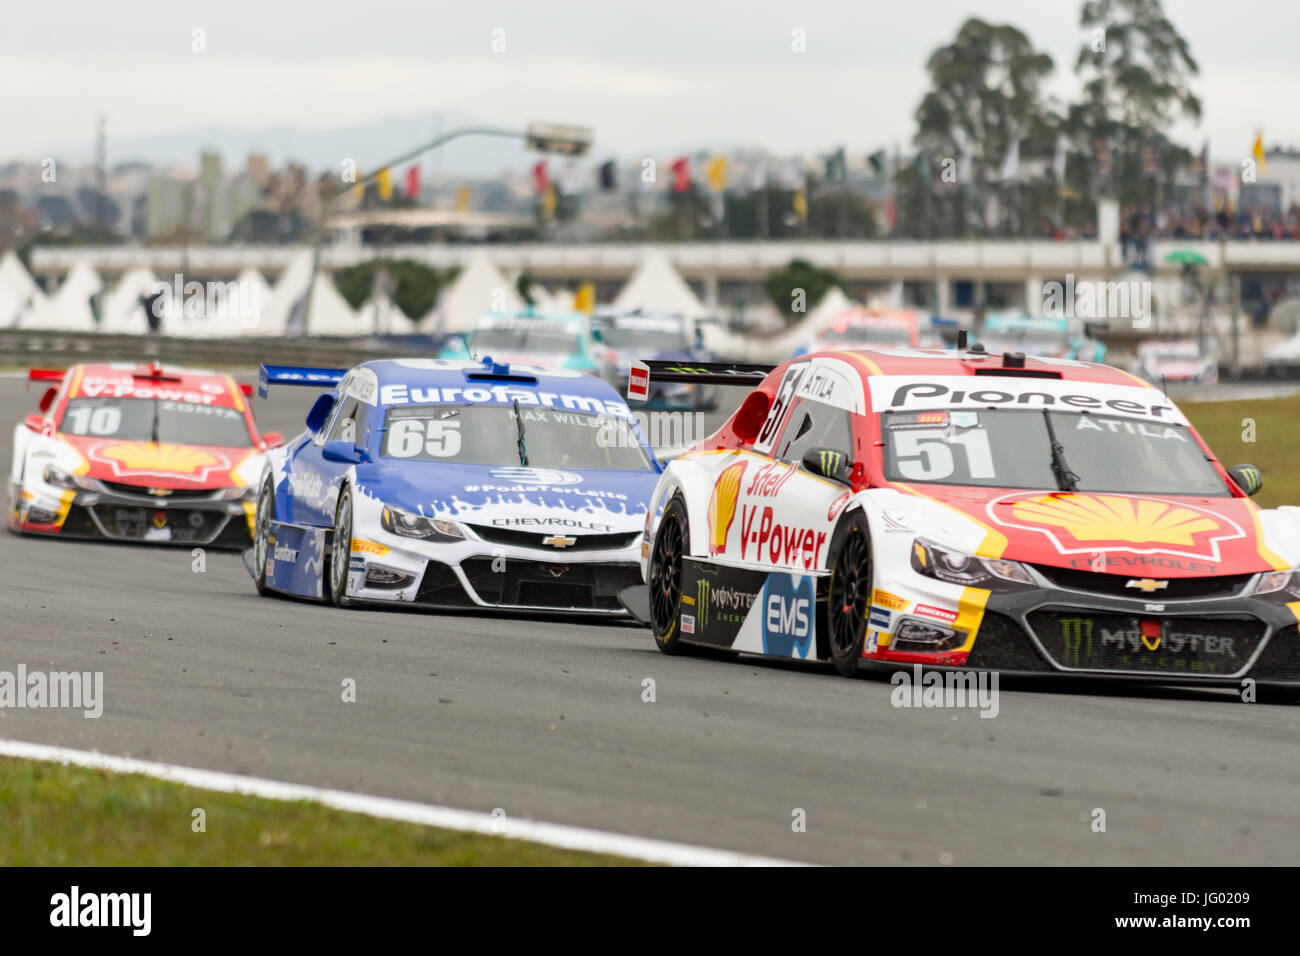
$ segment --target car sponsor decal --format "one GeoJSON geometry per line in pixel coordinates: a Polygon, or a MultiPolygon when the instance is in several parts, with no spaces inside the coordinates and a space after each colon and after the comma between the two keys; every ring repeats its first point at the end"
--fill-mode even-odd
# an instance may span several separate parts
{"type": "Polygon", "coordinates": [[[950,624],[955,622],[958,616],[957,611],[918,603],[914,609],[913,613],[938,619],[950,624]]]}
{"type": "Polygon", "coordinates": [[[1142,554],[1161,554],[1219,563],[1222,559],[1220,543],[1245,537],[1245,530],[1233,520],[1196,506],[1154,497],[1113,494],[1098,494],[1022,492],[990,500],[986,510],[990,518],[1001,526],[1034,532],[1045,536],[1060,554],[1096,554],[1114,550],[1142,554]]]}
{"type": "Polygon", "coordinates": [[[906,599],[892,593],[878,589],[873,589],[872,602],[883,607],[897,611],[905,610],[908,606],[910,602],[906,599]]]}
{"type": "Polygon", "coordinates": [[[869,610],[868,623],[870,627],[878,630],[887,632],[891,630],[892,618],[892,612],[885,608],[873,605],[869,610]]]}
{"type": "Polygon", "coordinates": [[[629,369],[629,376],[627,390],[627,399],[645,402],[648,398],[650,373],[649,367],[639,360],[632,360],[629,369]]]}
{"type": "Polygon", "coordinates": [[[772,506],[741,505],[740,559],[789,566],[800,566],[808,570],[820,567],[827,533],[810,527],[788,524],[776,520],[772,506]]]}
{"type": "Polygon", "coordinates": [[[713,564],[702,560],[687,558],[684,563],[681,604],[684,615],[692,617],[693,639],[700,643],[730,648],[753,609],[756,619],[760,603],[759,599],[768,572],[713,564]]]}
{"type": "Polygon", "coordinates": [[[714,485],[706,514],[708,530],[708,546],[710,555],[725,554],[728,534],[735,517],[742,477],[749,462],[742,460],[727,466],[718,477],[714,485]]]}
{"type": "Polygon", "coordinates": [[[681,629],[682,633],[695,634],[695,616],[683,613],[681,616],[681,629]]]}
{"type": "Polygon", "coordinates": [[[358,538],[352,539],[351,551],[355,554],[367,554],[379,556],[385,556],[390,552],[390,548],[379,543],[364,539],[358,538]]]}
{"type": "Polygon", "coordinates": [[[117,477],[143,477],[161,475],[202,482],[214,471],[229,471],[232,465],[226,457],[210,450],[193,446],[146,442],[119,442],[90,447],[87,455],[96,461],[110,466],[117,477]]]}
{"type": "Polygon", "coordinates": [[[835,498],[828,507],[827,516],[827,521],[834,521],[841,511],[846,507],[852,496],[851,490],[846,490],[835,498]]]}
{"type": "Polygon", "coordinates": [[[918,410],[987,407],[1049,408],[1055,410],[1102,411],[1108,414],[1186,425],[1187,421],[1180,411],[1157,390],[1144,385],[1140,387],[1056,379],[955,376],[893,376],[873,376],[868,380],[873,408],[880,410],[914,411],[918,410]]]}
{"type": "Polygon", "coordinates": [[[810,576],[774,572],[769,574],[761,597],[763,648],[764,653],[781,657],[808,659],[812,648],[815,620],[815,596],[814,579],[810,576]]]}
{"type": "Polygon", "coordinates": [[[603,399],[595,395],[580,395],[543,391],[506,385],[423,387],[398,383],[379,387],[379,401],[383,406],[438,404],[464,405],[468,403],[510,405],[517,402],[519,406],[536,406],[628,418],[634,417],[624,401],[603,399]]]}
{"type": "Polygon", "coordinates": [[[491,475],[499,480],[531,485],[564,486],[581,483],[583,479],[582,475],[573,472],[542,468],[520,467],[492,468],[491,475]]]}
{"type": "Polygon", "coordinates": [[[865,412],[865,399],[861,376],[852,366],[840,359],[819,357],[812,361],[811,368],[800,380],[794,396],[819,402],[854,413],[861,414],[865,412]]]}

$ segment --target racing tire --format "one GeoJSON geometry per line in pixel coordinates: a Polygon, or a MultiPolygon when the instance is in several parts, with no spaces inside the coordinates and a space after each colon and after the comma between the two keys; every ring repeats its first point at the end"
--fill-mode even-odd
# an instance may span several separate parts
{"type": "Polygon", "coordinates": [[[253,541],[254,555],[253,559],[255,571],[254,582],[259,595],[268,596],[273,592],[266,584],[266,567],[271,554],[269,539],[269,524],[274,518],[274,490],[272,481],[269,477],[264,483],[259,493],[255,512],[253,541]]]}
{"type": "Polygon", "coordinates": [[[861,512],[856,511],[842,522],[834,534],[830,551],[830,574],[828,579],[825,604],[820,619],[824,624],[822,636],[827,654],[841,676],[852,677],[858,673],[866,635],[872,590],[871,548],[868,525],[861,512]]]}
{"type": "Polygon", "coordinates": [[[333,604],[338,607],[352,607],[354,602],[345,595],[352,543],[352,524],[353,514],[352,497],[349,487],[345,484],[341,489],[337,501],[333,534],[328,565],[324,570],[326,577],[325,590],[333,604]]]}
{"type": "Polygon", "coordinates": [[[679,491],[671,499],[665,508],[653,541],[647,575],[650,598],[651,627],[657,647],[666,654],[674,655],[684,653],[686,648],[680,638],[680,611],[684,570],[683,557],[689,553],[689,527],[684,499],[679,491]]]}

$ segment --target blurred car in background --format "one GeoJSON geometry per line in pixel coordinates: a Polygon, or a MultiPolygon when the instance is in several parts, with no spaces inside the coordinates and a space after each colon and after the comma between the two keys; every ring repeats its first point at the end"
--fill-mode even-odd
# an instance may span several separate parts
{"type": "MultiPolygon", "coordinates": [[[[704,344],[700,323],[679,314],[638,311],[598,311],[593,318],[594,330],[598,338],[612,353],[615,365],[614,387],[622,394],[626,392],[632,361],[640,359],[688,363],[713,362],[718,358],[704,344]]],[[[652,387],[644,407],[650,409],[710,410],[717,407],[718,387],[683,383],[659,383],[652,387]]]]}
{"type": "Polygon", "coordinates": [[[944,348],[942,337],[930,326],[929,318],[914,310],[886,310],[878,308],[856,307],[837,314],[814,332],[810,344],[795,354],[802,354],[811,351],[842,350],[864,348],[944,348]]]}
{"type": "Polygon", "coordinates": [[[1071,319],[1029,315],[1025,313],[1005,312],[988,314],[978,339],[990,353],[1019,352],[1031,357],[1048,357],[1073,359],[1100,363],[1104,361],[1107,346],[1092,336],[1092,324],[1071,319]]]}
{"type": "Polygon", "coordinates": [[[589,316],[582,313],[539,314],[527,310],[516,314],[490,313],[481,316],[469,336],[453,336],[441,352],[440,358],[457,360],[492,358],[495,362],[531,364],[589,373],[611,384],[616,381],[614,353],[601,342],[589,316]]]}
{"type": "Polygon", "coordinates": [[[227,374],[151,364],[76,364],[67,370],[31,369],[28,381],[49,383],[38,408],[15,428],[8,505],[8,528],[15,533],[193,546],[244,548],[251,542],[256,488],[267,450],[284,444],[280,434],[259,434],[247,397],[251,389],[239,385],[227,374]]]}
{"type": "Polygon", "coordinates": [[[1151,341],[1141,343],[1137,350],[1137,374],[1153,384],[1216,384],[1218,380],[1218,363],[1197,341],[1190,339],[1151,341]]]}

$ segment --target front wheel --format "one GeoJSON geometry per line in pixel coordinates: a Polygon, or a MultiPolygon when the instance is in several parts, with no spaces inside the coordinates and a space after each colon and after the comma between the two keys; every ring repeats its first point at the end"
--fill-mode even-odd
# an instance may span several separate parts
{"type": "Polygon", "coordinates": [[[269,526],[274,517],[274,494],[272,480],[268,477],[260,490],[255,512],[253,545],[254,551],[255,586],[260,595],[267,595],[271,592],[266,583],[268,561],[270,557],[269,526]]]}
{"type": "Polygon", "coordinates": [[[656,644],[661,651],[670,654],[681,654],[685,649],[680,640],[680,610],[684,569],[684,557],[689,551],[689,529],[684,501],[679,492],[666,506],[654,539],[647,578],[650,595],[651,624],[656,644]]]}
{"type": "Polygon", "coordinates": [[[857,673],[863,650],[872,590],[871,554],[868,527],[863,516],[856,512],[837,528],[831,551],[831,574],[828,583],[824,619],[824,636],[828,653],[838,672],[844,676],[853,676],[857,673]]]}
{"type": "Polygon", "coordinates": [[[328,586],[327,591],[333,603],[340,607],[349,607],[353,603],[346,595],[346,588],[352,543],[353,508],[350,490],[345,484],[340,492],[337,503],[329,567],[327,571],[328,586]]]}

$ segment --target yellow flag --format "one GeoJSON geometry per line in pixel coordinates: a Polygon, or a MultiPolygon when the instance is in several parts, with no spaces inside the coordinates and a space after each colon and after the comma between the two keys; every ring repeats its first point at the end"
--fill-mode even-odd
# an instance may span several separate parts
{"type": "Polygon", "coordinates": [[[466,185],[459,188],[456,195],[455,208],[457,212],[465,212],[468,210],[470,198],[470,187],[466,185]]]}
{"type": "Polygon", "coordinates": [[[807,221],[808,215],[808,205],[807,201],[806,190],[802,188],[795,192],[793,199],[793,208],[800,221],[807,221]]]}
{"type": "Polygon", "coordinates": [[[727,183],[727,161],[725,155],[720,154],[711,160],[707,168],[707,176],[711,190],[716,191],[725,190],[727,183]]]}
{"type": "Polygon", "coordinates": [[[354,198],[358,201],[364,200],[365,192],[364,175],[359,169],[354,171],[356,178],[356,184],[351,189],[354,198]]]}
{"type": "Polygon", "coordinates": [[[1264,176],[1266,167],[1264,146],[1262,139],[1262,132],[1258,132],[1252,150],[1252,154],[1257,163],[1258,173],[1261,177],[1264,176]]]}
{"type": "Polygon", "coordinates": [[[551,218],[554,214],[557,203],[556,189],[550,185],[540,198],[540,208],[543,218],[551,218]]]}
{"type": "Polygon", "coordinates": [[[594,313],[595,303],[595,292],[594,283],[587,281],[580,285],[575,294],[573,307],[575,311],[590,314],[594,313]]]}
{"type": "Polygon", "coordinates": [[[378,173],[377,182],[378,195],[381,201],[390,201],[393,197],[393,185],[389,169],[385,168],[378,173]]]}

